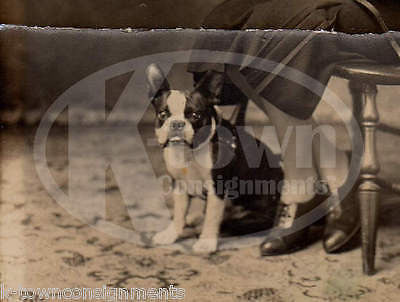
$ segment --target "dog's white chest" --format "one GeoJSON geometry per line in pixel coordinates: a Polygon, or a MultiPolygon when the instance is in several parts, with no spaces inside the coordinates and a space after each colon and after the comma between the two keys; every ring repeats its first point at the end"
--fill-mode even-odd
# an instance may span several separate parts
{"type": "Polygon", "coordinates": [[[211,172],[213,166],[212,159],[212,154],[210,149],[206,146],[200,150],[192,150],[186,147],[181,148],[177,147],[169,147],[165,148],[164,153],[164,158],[168,172],[176,179],[188,181],[209,181],[212,179],[211,172]]]}

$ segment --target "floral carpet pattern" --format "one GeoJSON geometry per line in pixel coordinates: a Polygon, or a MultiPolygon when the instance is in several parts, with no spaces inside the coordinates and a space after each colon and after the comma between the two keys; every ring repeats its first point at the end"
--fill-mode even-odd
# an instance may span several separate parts
{"type": "MultiPolygon", "coordinates": [[[[256,243],[247,247],[225,249],[210,255],[195,255],[190,252],[190,240],[183,243],[181,248],[170,248],[152,247],[147,245],[150,235],[164,219],[162,214],[141,210],[141,204],[121,203],[121,194],[113,180],[107,181],[107,220],[126,229],[138,229],[149,227],[150,232],[142,233],[141,245],[101,232],[101,219],[92,222],[91,226],[70,214],[49,195],[38,178],[32,154],[33,135],[30,130],[8,129],[3,134],[1,194],[1,209],[0,248],[1,282],[8,287],[27,287],[88,288],[103,287],[150,288],[167,287],[171,284],[185,289],[185,301],[201,302],[216,301],[261,301],[282,302],[297,301],[395,301],[400,293],[400,198],[386,193],[381,212],[382,227],[379,232],[377,259],[378,273],[370,278],[361,274],[361,252],[358,247],[341,254],[327,255],[323,250],[317,231],[309,247],[293,254],[274,257],[260,257],[256,243]],[[132,211],[140,223],[133,225],[132,218],[125,209],[129,206],[137,212],[132,211]]],[[[48,140],[48,163],[54,177],[61,188],[68,188],[68,180],[65,135],[56,132],[48,140]]],[[[382,138],[382,150],[383,169],[390,178],[396,175],[399,165],[396,161],[396,147],[391,136],[384,134],[382,138]]],[[[89,156],[89,149],[105,143],[95,130],[91,130],[92,135],[82,134],[82,174],[89,174],[94,159],[89,156]]],[[[138,159],[132,180],[144,178],[143,185],[151,174],[143,170],[140,161],[141,154],[136,154],[138,159]]],[[[116,140],[114,146],[123,154],[124,145],[123,140],[116,140]]],[[[82,176],[82,186],[90,186],[89,180],[82,176]]],[[[8,301],[21,301],[16,297],[10,297],[8,301]]]]}

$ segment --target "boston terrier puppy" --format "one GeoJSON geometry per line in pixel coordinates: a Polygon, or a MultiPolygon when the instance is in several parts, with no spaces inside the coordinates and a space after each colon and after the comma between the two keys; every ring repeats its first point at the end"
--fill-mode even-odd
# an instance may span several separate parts
{"type": "Polygon", "coordinates": [[[216,251],[219,233],[227,202],[241,202],[250,206],[257,201],[274,207],[280,198],[278,185],[282,182],[283,176],[278,157],[267,147],[258,140],[245,132],[243,127],[235,127],[228,121],[222,118],[216,106],[222,85],[221,75],[210,71],[199,81],[191,92],[172,90],[161,69],[157,65],[153,64],[147,68],[146,72],[149,89],[149,96],[156,113],[155,132],[158,142],[163,150],[163,156],[167,170],[174,182],[174,187],[172,196],[174,204],[173,221],[166,229],[156,234],[153,238],[154,243],[160,245],[172,244],[182,235],[185,225],[185,219],[191,197],[203,197],[206,201],[206,209],[201,233],[199,239],[193,246],[193,251],[209,253],[216,251]],[[258,162],[254,163],[255,156],[251,153],[261,149],[263,153],[258,162]],[[270,162],[275,160],[273,168],[270,162]],[[267,184],[269,190],[264,190],[267,184]]]}

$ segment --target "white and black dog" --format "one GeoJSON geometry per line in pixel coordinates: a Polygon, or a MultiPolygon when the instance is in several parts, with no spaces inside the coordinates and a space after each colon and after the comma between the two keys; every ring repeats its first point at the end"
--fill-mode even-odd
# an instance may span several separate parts
{"type": "Polygon", "coordinates": [[[252,190],[247,190],[239,182],[263,181],[276,187],[284,177],[279,164],[271,169],[270,164],[272,152],[263,144],[243,131],[239,131],[228,121],[223,119],[214,105],[217,101],[221,86],[221,80],[220,75],[212,72],[206,74],[190,93],[171,89],[161,69],[157,65],[153,64],[147,68],[147,79],[149,87],[149,95],[156,113],[155,133],[159,143],[163,149],[163,155],[167,170],[175,182],[175,188],[173,194],[174,209],[173,220],[168,228],[156,234],[152,239],[155,244],[172,244],[182,235],[185,225],[185,218],[191,197],[198,195],[204,196],[206,200],[206,208],[203,225],[199,240],[193,245],[193,250],[197,252],[212,252],[216,250],[221,223],[223,219],[226,202],[241,200],[248,204],[257,199],[267,203],[276,204],[279,198],[279,191],[267,192],[260,190],[255,190],[254,182],[251,186],[252,190]],[[261,144],[263,149],[263,155],[256,167],[249,165],[248,161],[251,156],[251,152],[254,147],[260,149],[261,144]],[[200,190],[193,190],[193,183],[197,189],[200,181],[201,185],[200,190]],[[186,191],[176,183],[185,184],[186,191]]]}

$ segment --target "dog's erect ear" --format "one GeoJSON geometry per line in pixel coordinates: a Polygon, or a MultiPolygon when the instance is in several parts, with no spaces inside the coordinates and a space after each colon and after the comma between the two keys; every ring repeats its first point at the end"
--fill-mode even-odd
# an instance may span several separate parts
{"type": "Polygon", "coordinates": [[[146,75],[149,88],[149,96],[150,98],[154,98],[160,90],[161,91],[170,90],[169,84],[162,71],[160,67],[156,64],[152,64],[147,67],[146,71],[146,75]]]}
{"type": "Polygon", "coordinates": [[[222,92],[224,81],[224,77],[223,73],[218,72],[214,71],[208,71],[198,82],[195,86],[195,89],[201,91],[203,94],[211,99],[213,103],[217,104],[220,103],[220,96],[222,92]]]}

